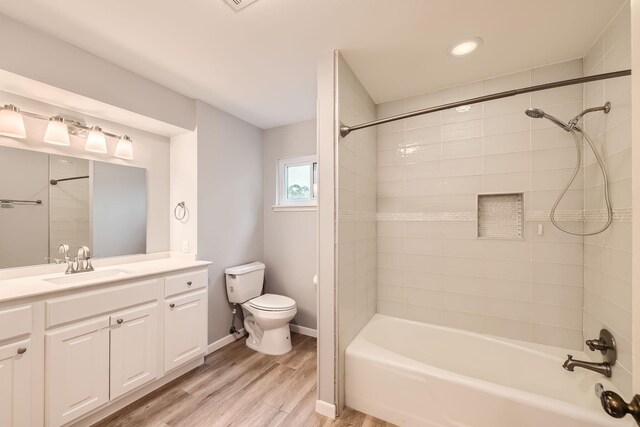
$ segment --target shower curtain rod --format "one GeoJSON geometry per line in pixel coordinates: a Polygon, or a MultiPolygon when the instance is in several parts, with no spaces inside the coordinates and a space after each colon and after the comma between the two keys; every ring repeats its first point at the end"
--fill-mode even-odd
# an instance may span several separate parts
{"type": "Polygon", "coordinates": [[[59,179],[51,179],[50,182],[51,185],[56,185],[60,182],[69,181],[73,180],[86,179],[90,177],[88,176],[76,176],[78,177],[74,177],[59,179]]]}
{"type": "Polygon", "coordinates": [[[600,74],[543,84],[506,91],[483,96],[441,105],[418,110],[352,126],[348,126],[341,123],[340,130],[340,136],[345,137],[353,131],[421,115],[469,105],[533,92],[589,82],[626,76],[631,75],[631,69],[600,74]]]}

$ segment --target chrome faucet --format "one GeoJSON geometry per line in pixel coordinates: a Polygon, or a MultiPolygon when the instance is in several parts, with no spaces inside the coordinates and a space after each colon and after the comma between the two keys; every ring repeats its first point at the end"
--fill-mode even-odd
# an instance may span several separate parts
{"type": "Polygon", "coordinates": [[[81,246],[78,250],[76,260],[76,267],[75,272],[80,272],[93,271],[94,269],[91,263],[91,253],[90,249],[86,246],[81,246]]]}
{"type": "MultiPolygon", "coordinates": [[[[66,268],[65,274],[70,274],[72,273],[74,269],[73,262],[70,257],[69,255],[69,251],[70,249],[68,244],[59,244],[58,252],[64,255],[64,261],[67,265],[67,270],[66,268]]],[[[58,260],[54,260],[57,262],[58,264],[58,260]]]]}
{"type": "Polygon", "coordinates": [[[59,253],[64,255],[64,260],[53,259],[57,264],[64,262],[68,265],[65,274],[71,274],[83,272],[94,271],[91,261],[91,250],[86,246],[82,246],[78,249],[77,256],[72,260],[69,254],[70,249],[68,244],[60,244],[58,249],[59,253]]]}
{"type": "Polygon", "coordinates": [[[578,360],[574,360],[572,355],[569,354],[567,360],[564,362],[563,367],[565,370],[573,372],[575,367],[583,368],[589,370],[599,373],[607,377],[611,377],[611,365],[607,362],[590,362],[578,360]]]}

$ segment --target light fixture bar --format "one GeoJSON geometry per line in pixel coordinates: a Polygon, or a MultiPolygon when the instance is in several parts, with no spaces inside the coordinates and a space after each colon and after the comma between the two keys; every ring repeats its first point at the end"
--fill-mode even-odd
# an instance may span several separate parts
{"type": "MultiPolygon", "coordinates": [[[[66,118],[60,115],[56,115],[52,117],[33,112],[22,110],[12,104],[8,104],[3,107],[0,107],[0,115],[4,110],[24,116],[36,119],[49,121],[53,120],[63,122],[67,127],[67,128],[75,131],[79,130],[89,132],[100,133],[105,136],[119,140],[119,143],[124,138],[125,143],[131,148],[131,139],[127,136],[116,134],[103,130],[99,127],[86,124],[73,119],[66,118]]],[[[120,157],[128,160],[132,160],[132,150],[128,149],[125,157],[120,157]]],[[[9,136],[23,138],[25,136],[14,135],[9,136]]],[[[95,152],[103,153],[107,151],[100,150],[95,152]]],[[[57,144],[60,145],[68,145],[66,144],[57,144]]],[[[95,150],[87,150],[91,152],[95,150]]]]}

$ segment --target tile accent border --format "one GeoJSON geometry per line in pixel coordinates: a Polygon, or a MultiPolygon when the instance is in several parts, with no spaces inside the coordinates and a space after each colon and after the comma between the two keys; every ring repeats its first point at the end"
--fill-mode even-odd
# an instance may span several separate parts
{"type": "MultiPolygon", "coordinates": [[[[343,221],[466,221],[473,222],[477,221],[477,216],[476,212],[414,212],[406,213],[400,212],[386,213],[382,213],[351,211],[338,211],[338,220],[343,221]]],[[[564,211],[556,211],[556,220],[566,222],[583,222],[588,221],[605,222],[607,218],[607,214],[606,210],[591,210],[587,211],[579,210],[566,210],[564,211]]],[[[524,222],[530,222],[549,221],[550,215],[550,211],[542,210],[531,210],[525,212],[524,222]]],[[[632,222],[632,208],[613,209],[613,218],[614,222],[632,222]]]]}

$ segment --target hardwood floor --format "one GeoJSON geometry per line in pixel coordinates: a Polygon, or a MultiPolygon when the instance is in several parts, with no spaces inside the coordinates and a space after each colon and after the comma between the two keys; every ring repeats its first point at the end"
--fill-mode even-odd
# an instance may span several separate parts
{"type": "Polygon", "coordinates": [[[393,425],[349,408],[345,409],[340,418],[334,421],[315,413],[316,391],[316,339],[298,334],[292,334],[293,351],[283,356],[270,356],[255,352],[246,347],[241,339],[206,357],[203,365],[157,390],[98,423],[94,427],[161,427],[240,426],[255,427],[266,426],[301,427],[347,427],[387,427],[393,425]]]}

